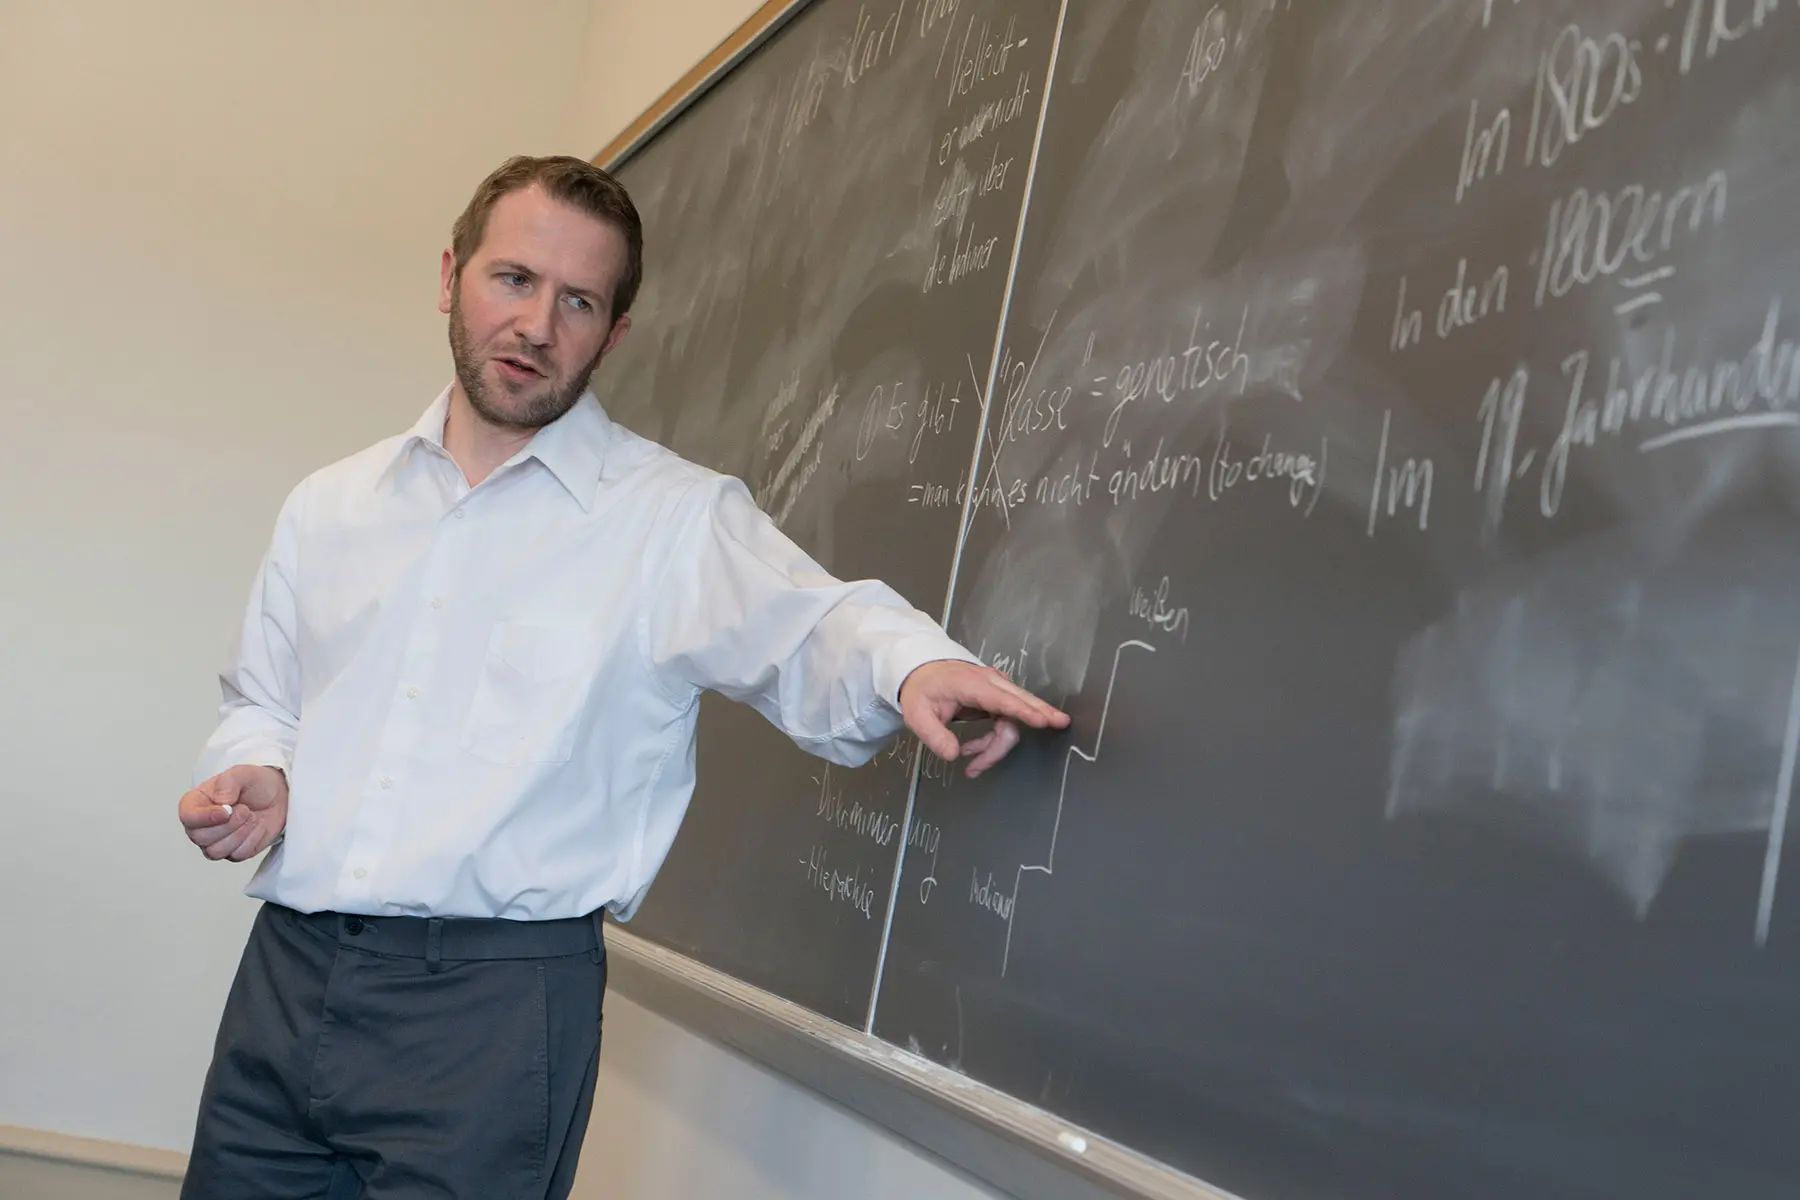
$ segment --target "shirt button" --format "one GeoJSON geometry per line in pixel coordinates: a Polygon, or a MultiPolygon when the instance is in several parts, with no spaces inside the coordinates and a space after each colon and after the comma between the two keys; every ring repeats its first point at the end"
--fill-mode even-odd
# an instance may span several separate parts
{"type": "Polygon", "coordinates": [[[390,789],[393,785],[394,781],[391,776],[384,775],[380,778],[379,783],[380,787],[384,789],[390,789]]]}
{"type": "Polygon", "coordinates": [[[453,514],[458,520],[466,518],[466,513],[464,509],[460,507],[453,510],[453,514]]]}
{"type": "Polygon", "coordinates": [[[433,597],[430,602],[430,607],[435,610],[444,608],[444,599],[440,596],[438,597],[433,597]]]}
{"type": "Polygon", "coordinates": [[[418,698],[420,694],[420,689],[416,686],[409,686],[406,692],[407,698],[412,699],[418,698]]]}
{"type": "Polygon", "coordinates": [[[358,868],[353,871],[354,878],[361,880],[366,877],[368,873],[366,869],[362,868],[358,868]]]}

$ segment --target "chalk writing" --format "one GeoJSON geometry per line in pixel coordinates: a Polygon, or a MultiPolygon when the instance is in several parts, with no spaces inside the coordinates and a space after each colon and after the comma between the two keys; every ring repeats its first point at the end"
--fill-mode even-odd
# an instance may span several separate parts
{"type": "MultiPolygon", "coordinates": [[[[909,398],[904,380],[877,385],[869,394],[858,428],[854,452],[857,461],[864,461],[883,438],[904,438],[909,463],[916,462],[925,438],[953,432],[957,410],[961,403],[960,383],[928,385],[921,400],[916,403],[909,398]]],[[[788,425],[783,422],[770,440],[769,450],[777,449],[788,425]]]]}
{"type": "MultiPolygon", "coordinates": [[[[988,453],[987,472],[974,500],[966,509],[971,520],[985,503],[997,503],[1006,524],[1010,529],[1010,508],[1015,503],[1023,503],[1028,491],[1024,479],[1017,479],[1010,485],[1004,483],[1001,471],[1002,455],[1007,445],[995,437],[991,428],[983,428],[981,435],[988,453]]],[[[1054,327],[1057,314],[1053,310],[1030,364],[1020,373],[1013,368],[1010,347],[1005,350],[1001,376],[1008,381],[1009,392],[1014,388],[1013,380],[1016,374],[1018,390],[1028,387],[1051,331],[1054,327]]],[[[979,392],[984,389],[971,357],[964,356],[971,378],[979,392]]]]}
{"type": "Polygon", "coordinates": [[[1391,409],[1384,413],[1380,442],[1369,508],[1367,535],[1373,538],[1380,520],[1395,519],[1401,511],[1416,512],[1418,529],[1422,532],[1428,529],[1435,464],[1430,458],[1407,457],[1395,465],[1390,462],[1391,409]]]}
{"type": "Polygon", "coordinates": [[[916,483],[909,485],[908,503],[931,509],[947,509],[962,506],[958,497],[962,489],[960,485],[953,489],[949,484],[931,483],[916,483]]]}
{"type": "Polygon", "coordinates": [[[908,453],[908,463],[916,463],[924,438],[928,435],[936,436],[953,432],[958,408],[961,403],[961,381],[957,380],[952,391],[951,385],[939,382],[934,389],[928,385],[918,411],[918,419],[908,453]]]}
{"type": "Polygon", "coordinates": [[[1574,23],[1564,27],[1547,50],[1540,56],[1529,136],[1525,152],[1527,165],[1552,166],[1566,149],[1603,127],[1619,112],[1636,101],[1643,91],[1643,72],[1638,60],[1641,44],[1616,32],[1594,39],[1574,23]]]}
{"type": "Polygon", "coordinates": [[[1760,336],[1739,358],[1702,358],[1682,365],[1674,359],[1677,330],[1665,329],[1661,354],[1655,362],[1629,377],[1625,362],[1617,356],[1610,358],[1605,383],[1596,395],[1587,391],[1593,356],[1585,349],[1569,355],[1561,365],[1569,386],[1562,427],[1550,452],[1541,485],[1540,512],[1548,519],[1560,510],[1570,457],[1574,449],[1594,446],[1601,436],[1618,437],[1649,422],[1662,426],[1637,444],[1645,453],[1702,438],[1762,429],[1800,427],[1800,344],[1791,336],[1781,336],[1782,297],[1770,300],[1760,336]]]}
{"type": "Polygon", "coordinates": [[[1029,72],[1021,72],[1017,77],[1013,90],[1007,96],[990,99],[979,105],[972,114],[943,134],[938,147],[938,166],[944,166],[954,154],[965,150],[972,144],[1014,122],[1029,112],[1028,101],[1032,93],[1029,72]]]}
{"type": "Polygon", "coordinates": [[[1067,429],[1066,410],[1072,394],[1072,388],[1030,390],[1024,362],[1002,364],[1008,390],[1000,415],[1000,445],[1014,443],[1040,433],[1067,429]]]}
{"type": "Polygon", "coordinates": [[[1578,287],[1619,275],[1630,264],[1649,266],[1671,250],[1683,228],[1690,237],[1722,222],[1726,214],[1728,185],[1724,170],[1715,170],[1698,184],[1685,184],[1666,196],[1662,190],[1647,191],[1643,185],[1631,184],[1610,193],[1591,193],[1585,188],[1576,188],[1567,196],[1553,200],[1545,223],[1545,242],[1540,254],[1536,302],[1540,308],[1550,298],[1562,298],[1578,287]]]}
{"type": "Polygon", "coordinates": [[[1003,190],[1009,172],[1014,159],[1010,157],[1003,161],[999,157],[999,147],[996,143],[988,168],[981,177],[978,186],[978,195],[986,195],[1003,190]]]}
{"type": "Polygon", "coordinates": [[[1033,498],[1038,505],[1084,505],[1092,499],[1094,486],[1102,481],[1097,471],[1099,452],[1095,453],[1083,464],[1078,447],[1069,469],[1065,471],[1053,471],[1038,478],[1033,489],[1033,498]]]}
{"type": "MultiPolygon", "coordinates": [[[[1126,407],[1151,395],[1168,404],[1185,394],[1203,392],[1236,376],[1236,394],[1241,395],[1247,388],[1251,373],[1251,359],[1242,348],[1249,310],[1243,307],[1235,336],[1229,341],[1216,337],[1202,340],[1211,329],[1211,321],[1205,321],[1205,308],[1197,306],[1186,349],[1177,354],[1167,354],[1122,366],[1112,381],[1114,404],[1103,431],[1103,444],[1110,447],[1126,407]]],[[[1103,375],[1094,382],[1104,383],[1103,375]]]]}
{"type": "Polygon", "coordinates": [[[1722,48],[1764,29],[1773,13],[1781,6],[1781,0],[1690,0],[1689,14],[1684,24],[1679,61],[1680,74],[1688,75],[1699,60],[1710,61],[1716,57],[1722,48]],[[1735,12],[1742,14],[1741,19],[1734,21],[1731,16],[1735,12]]]}
{"type": "Polygon", "coordinates": [[[969,207],[975,192],[975,178],[964,160],[958,157],[949,173],[939,185],[932,207],[932,227],[937,228],[950,221],[954,221],[957,229],[961,230],[967,217],[969,207]]]}
{"type": "Polygon", "coordinates": [[[1394,321],[1390,338],[1390,349],[1396,351],[1404,350],[1419,343],[1423,335],[1423,316],[1419,309],[1406,307],[1408,280],[1404,275],[1399,284],[1394,321]]]}
{"type": "Polygon", "coordinates": [[[955,777],[955,763],[938,757],[934,754],[923,754],[921,761],[921,779],[940,788],[948,788],[955,777]]]}
{"type": "MultiPolygon", "coordinates": [[[[1459,257],[1453,280],[1441,295],[1436,309],[1435,330],[1438,340],[1446,340],[1458,331],[1469,328],[1492,315],[1505,313],[1510,283],[1510,270],[1502,264],[1484,279],[1470,280],[1468,259],[1459,257]]],[[[1406,306],[1410,278],[1403,276],[1399,284],[1389,349],[1398,352],[1419,344],[1424,334],[1423,314],[1419,309],[1406,306]]]]}
{"type": "Polygon", "coordinates": [[[1509,278],[1508,268],[1501,266],[1477,286],[1467,280],[1467,259],[1459,257],[1455,280],[1446,291],[1439,304],[1436,327],[1439,339],[1446,339],[1455,331],[1470,327],[1492,314],[1505,312],[1509,278]]]}
{"type": "Polygon", "coordinates": [[[922,38],[927,37],[936,25],[946,20],[953,21],[961,0],[922,0],[920,6],[918,35],[922,38]]]}
{"type": "Polygon", "coordinates": [[[1154,590],[1147,593],[1142,587],[1134,587],[1129,602],[1128,610],[1132,618],[1159,632],[1175,635],[1185,644],[1190,622],[1189,610],[1184,606],[1175,606],[1170,603],[1171,581],[1164,575],[1154,590]]]}
{"type": "MultiPolygon", "coordinates": [[[[1082,507],[1100,500],[1118,508],[1164,493],[1220,502],[1236,488],[1272,484],[1284,486],[1289,504],[1310,516],[1326,487],[1330,439],[1320,436],[1316,452],[1278,446],[1272,433],[1248,447],[1232,443],[1227,426],[1206,450],[1186,451],[1171,448],[1166,438],[1159,438],[1141,459],[1132,439],[1122,439],[1114,448],[1092,451],[1078,444],[1066,448],[1049,470],[1031,479],[1009,478],[991,469],[986,484],[969,499],[971,515],[990,505],[1006,509],[1026,504],[1082,507]]],[[[915,500],[928,493],[932,485],[913,485],[915,500]]],[[[960,479],[954,504],[963,505],[966,493],[960,479]]]]}
{"type": "Polygon", "coordinates": [[[1127,650],[1142,650],[1153,654],[1156,648],[1149,643],[1134,639],[1121,643],[1115,652],[1092,750],[1088,752],[1071,743],[1066,753],[1048,852],[1043,862],[1021,864],[1017,870],[1013,892],[1006,905],[1007,935],[1002,957],[1001,976],[1006,975],[1010,962],[1010,952],[1017,902],[1025,875],[1029,873],[1053,876],[1061,822],[1067,800],[1070,768],[1077,757],[1092,765],[1099,760],[1122,657],[1127,650]]]}
{"type": "Polygon", "coordinates": [[[1016,893],[1009,896],[1003,888],[995,888],[995,878],[991,870],[983,879],[978,867],[972,870],[969,904],[985,909],[1010,922],[1016,901],[1016,893]]]}
{"type": "Polygon", "coordinates": [[[1217,440],[1207,478],[1208,495],[1215,503],[1241,484],[1286,483],[1290,507],[1297,507],[1311,495],[1305,514],[1309,516],[1323,490],[1328,454],[1328,439],[1321,437],[1318,457],[1309,453],[1274,449],[1273,435],[1265,434],[1257,450],[1244,457],[1234,456],[1227,430],[1222,430],[1217,440]]]}
{"type": "Polygon", "coordinates": [[[829,764],[815,781],[819,786],[816,816],[831,825],[867,838],[876,845],[884,847],[892,843],[899,829],[898,822],[887,814],[858,802],[846,806],[843,787],[833,787],[832,772],[829,764]]]}
{"type": "Polygon", "coordinates": [[[1031,656],[1030,643],[1031,634],[1028,621],[1017,648],[1009,648],[1003,652],[989,653],[986,637],[982,639],[976,651],[976,657],[1015,683],[1021,683],[1031,656]]]}
{"type": "Polygon", "coordinates": [[[815,122],[819,115],[831,77],[830,66],[816,57],[791,78],[781,127],[780,148],[783,152],[815,122]]]}
{"type": "Polygon", "coordinates": [[[1474,491],[1486,495],[1482,530],[1484,538],[1491,538],[1500,525],[1511,484],[1531,469],[1536,452],[1528,449],[1521,458],[1518,444],[1529,377],[1529,368],[1522,362],[1508,380],[1494,378],[1477,410],[1482,432],[1474,478],[1474,491]]]}
{"type": "Polygon", "coordinates": [[[946,253],[936,254],[928,267],[921,291],[927,293],[942,284],[952,285],[988,269],[995,262],[994,252],[998,243],[997,235],[978,241],[975,222],[970,222],[965,235],[957,238],[951,250],[946,253]]]}
{"type": "Polygon", "coordinates": [[[763,453],[772,456],[779,452],[785,441],[790,423],[781,419],[799,395],[800,378],[797,374],[779,385],[776,396],[765,415],[761,432],[763,453]]]}
{"type": "Polygon", "coordinates": [[[864,869],[859,863],[848,875],[830,863],[828,849],[815,844],[808,858],[799,859],[804,868],[807,885],[819,889],[832,901],[845,904],[871,921],[876,891],[863,877],[864,869]]]}
{"type": "Polygon", "coordinates": [[[1521,442],[1532,376],[1527,363],[1490,382],[1476,412],[1481,432],[1474,475],[1474,491],[1483,498],[1482,534],[1490,538],[1501,524],[1512,487],[1539,466],[1538,512],[1548,520],[1561,512],[1570,464],[1577,450],[1595,447],[1603,439],[1637,438],[1636,449],[1647,453],[1705,438],[1800,427],[1800,340],[1782,333],[1782,297],[1771,298],[1759,336],[1740,356],[1698,355],[1685,363],[1676,357],[1680,330],[1664,329],[1658,356],[1646,366],[1616,355],[1608,358],[1603,383],[1594,386],[1599,374],[1592,351],[1580,349],[1566,356],[1560,365],[1567,387],[1558,434],[1544,453],[1521,442]]]}
{"type": "MultiPolygon", "coordinates": [[[[1184,488],[1197,497],[1207,476],[1208,460],[1204,455],[1179,452],[1172,454],[1165,452],[1165,439],[1159,438],[1152,451],[1141,464],[1116,468],[1108,479],[1108,493],[1115,505],[1135,500],[1141,495],[1184,488]]],[[[1124,457],[1129,460],[1133,451],[1130,442],[1123,445],[1124,457]]]]}
{"type": "Polygon", "coordinates": [[[987,269],[993,261],[993,254],[998,242],[998,235],[989,237],[984,241],[978,241],[975,229],[972,223],[964,240],[960,240],[955,246],[950,259],[950,283],[954,284],[967,277],[987,269]]]}
{"type": "MultiPolygon", "coordinates": [[[[1004,32],[996,32],[991,21],[985,18],[980,19],[978,27],[976,14],[970,14],[962,40],[951,63],[951,73],[946,103],[952,104],[984,83],[1007,72],[1007,62],[1012,50],[1019,44],[1013,36],[1017,17],[1009,17],[1004,32]]],[[[942,74],[942,59],[936,74],[942,74]]]]}
{"type": "Polygon", "coordinates": [[[846,54],[843,83],[846,90],[863,80],[871,70],[893,57],[897,49],[906,0],[900,0],[891,14],[882,18],[870,13],[866,3],[859,8],[856,24],[846,54]]]}
{"type": "Polygon", "coordinates": [[[900,431],[906,426],[907,403],[900,399],[904,384],[897,380],[890,391],[887,384],[878,385],[871,393],[865,405],[864,415],[859,425],[855,451],[857,461],[864,460],[880,437],[900,431]]]}
{"type": "Polygon", "coordinates": [[[818,404],[803,424],[787,454],[772,476],[753,492],[758,505],[771,514],[777,524],[783,523],[822,462],[823,444],[818,441],[819,433],[835,411],[839,398],[840,382],[834,381],[828,389],[823,389],[818,404]]]}
{"type": "Polygon", "coordinates": [[[1213,4],[1194,30],[1177,85],[1177,98],[1196,96],[1207,78],[1223,65],[1228,46],[1227,31],[1227,15],[1218,4],[1213,4]]]}
{"type": "Polygon", "coordinates": [[[908,842],[909,848],[919,850],[931,856],[931,864],[919,887],[920,904],[929,903],[932,890],[937,885],[936,871],[942,832],[940,827],[927,822],[915,821],[908,842]]]}
{"type": "Polygon", "coordinates": [[[1503,106],[1486,126],[1478,126],[1479,102],[1478,98],[1470,101],[1470,110],[1455,194],[1456,203],[1460,204],[1472,185],[1488,178],[1490,167],[1496,176],[1504,173],[1511,132],[1511,112],[1503,106]]]}
{"type": "Polygon", "coordinates": [[[1010,509],[1026,503],[1032,494],[1031,484],[1023,477],[1004,480],[995,477],[975,490],[974,495],[968,499],[968,507],[971,518],[978,512],[991,507],[999,510],[1003,518],[1009,520],[1010,509]]]}

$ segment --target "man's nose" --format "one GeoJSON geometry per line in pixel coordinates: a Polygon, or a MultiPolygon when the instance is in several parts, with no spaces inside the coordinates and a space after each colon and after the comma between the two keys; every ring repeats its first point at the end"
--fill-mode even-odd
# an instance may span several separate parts
{"type": "Polygon", "coordinates": [[[519,334],[532,345],[538,347],[547,346],[552,341],[556,316],[554,296],[546,291],[530,299],[518,322],[519,334]]]}

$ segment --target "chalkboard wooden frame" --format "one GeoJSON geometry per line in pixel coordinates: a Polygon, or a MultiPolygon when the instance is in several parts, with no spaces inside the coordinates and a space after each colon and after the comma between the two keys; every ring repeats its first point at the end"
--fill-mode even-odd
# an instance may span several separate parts
{"type": "MultiPolygon", "coordinates": [[[[614,924],[608,939],[613,984],[621,993],[711,1041],[741,1053],[908,1140],[986,1184],[1010,1195],[1046,1200],[1232,1200],[1236,1198],[1088,1130],[1076,1128],[1027,1103],[634,935],[614,924]]],[[[591,160],[610,170],[617,169],[815,0],[770,0],[682,77],[591,160]]]]}
{"type": "Polygon", "coordinates": [[[813,0],[768,0],[744,23],[682,77],[590,161],[613,171],[784,26],[787,22],[810,4],[813,0]]]}

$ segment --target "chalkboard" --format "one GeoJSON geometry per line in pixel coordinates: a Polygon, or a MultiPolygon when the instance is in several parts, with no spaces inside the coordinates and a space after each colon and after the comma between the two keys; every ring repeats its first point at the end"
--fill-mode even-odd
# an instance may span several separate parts
{"type": "MultiPolygon", "coordinates": [[[[896,3],[909,36],[935,21],[915,69],[1016,19],[1037,110],[965,147],[1017,160],[1000,194],[1022,223],[990,290],[905,305],[884,328],[927,388],[969,357],[966,398],[987,414],[978,443],[951,435],[884,473],[861,467],[858,413],[834,415],[835,480],[791,509],[788,526],[836,572],[885,576],[930,612],[948,585],[951,633],[1077,718],[1066,737],[1031,739],[1003,769],[972,785],[906,748],[843,786],[905,815],[891,910],[831,938],[785,874],[807,832],[810,764],[751,732],[755,719],[707,712],[700,796],[639,931],[842,1020],[869,996],[873,1034],[1251,1200],[1800,1195],[1800,1144],[1784,1134],[1800,1093],[1800,900],[1781,874],[1800,730],[1800,10],[1772,0],[1094,2],[1061,8],[896,3]],[[910,495],[948,495],[949,523],[900,523],[910,495]]],[[[807,56],[855,50],[855,29],[882,6],[821,0],[623,167],[669,231],[661,337],[744,347],[742,367],[690,348],[657,374],[635,359],[631,418],[751,479],[775,352],[714,311],[751,306],[765,325],[813,289],[851,289],[786,345],[832,346],[849,372],[871,356],[841,322],[885,270],[920,278],[932,252],[897,240],[879,268],[848,266],[877,216],[868,202],[843,233],[816,219],[743,212],[746,188],[707,184],[758,86],[781,93],[807,56]],[[704,259],[785,236],[787,269],[744,274],[723,304],[694,303],[704,259]]],[[[893,228],[930,219],[933,123],[975,112],[895,83],[881,163],[916,183],[893,228]]],[[[805,186],[838,186],[826,151],[805,186]]]]}
{"type": "MultiPolygon", "coordinates": [[[[965,5],[937,20],[909,5],[813,5],[620,170],[646,220],[646,280],[629,335],[598,381],[611,415],[698,463],[741,477],[790,537],[842,578],[880,578],[927,612],[942,614],[961,515],[956,477],[971,461],[1058,12],[1042,3],[965,5]]],[[[873,765],[848,771],[801,752],[750,709],[708,696],[701,713],[695,797],[685,828],[632,928],[844,1022],[865,1023],[901,844],[915,744],[902,741],[873,765]]]]}

